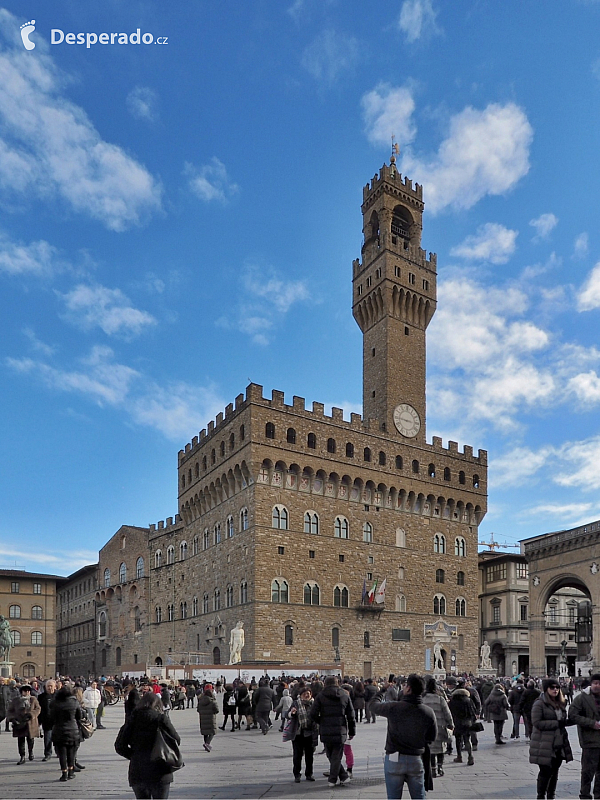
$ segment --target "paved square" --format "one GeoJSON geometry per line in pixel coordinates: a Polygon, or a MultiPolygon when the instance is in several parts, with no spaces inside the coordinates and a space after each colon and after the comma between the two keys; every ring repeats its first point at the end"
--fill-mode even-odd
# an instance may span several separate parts
{"type": "MultiPolygon", "coordinates": [[[[203,750],[196,709],[171,712],[171,717],[182,739],[182,751],[187,765],[175,775],[170,798],[249,798],[253,799],[298,798],[386,798],[383,774],[383,751],[386,727],[385,719],[378,720],[376,725],[358,724],[353,746],[355,757],[354,778],[347,787],[328,788],[322,773],[327,767],[326,757],[318,754],[315,759],[316,782],[293,783],[291,744],[283,742],[276,723],[266,737],[258,731],[217,732],[211,754],[203,750]]],[[[107,729],[98,731],[80,748],[79,759],[87,768],[72,781],[59,783],[60,772],[57,758],[42,764],[42,740],[36,740],[34,761],[17,767],[17,745],[11,734],[3,731],[0,736],[0,772],[2,783],[0,798],[134,798],[127,782],[127,762],[114,753],[113,743],[124,717],[123,704],[106,708],[104,723],[107,729]]],[[[473,767],[452,763],[453,756],[446,757],[445,776],[436,779],[433,791],[428,793],[428,798],[536,798],[537,767],[528,763],[528,746],[524,739],[510,741],[503,747],[495,746],[491,724],[486,724],[473,767]]],[[[575,759],[572,763],[561,767],[557,795],[561,798],[577,798],[579,793],[580,751],[575,728],[568,728],[575,759]]]]}

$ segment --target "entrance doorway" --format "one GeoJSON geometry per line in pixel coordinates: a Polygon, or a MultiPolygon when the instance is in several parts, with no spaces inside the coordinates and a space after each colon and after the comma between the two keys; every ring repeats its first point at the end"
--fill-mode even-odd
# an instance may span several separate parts
{"type": "Polygon", "coordinates": [[[213,649],[213,664],[218,665],[221,663],[221,657],[220,648],[216,645],[213,649]]]}

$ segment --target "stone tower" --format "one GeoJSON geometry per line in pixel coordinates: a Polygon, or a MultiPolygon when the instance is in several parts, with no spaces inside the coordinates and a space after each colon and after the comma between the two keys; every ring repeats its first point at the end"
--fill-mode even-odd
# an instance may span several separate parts
{"type": "Polygon", "coordinates": [[[384,165],[372,181],[363,188],[363,231],[362,262],[357,259],[353,264],[353,315],[363,333],[363,415],[365,420],[377,419],[382,430],[418,444],[425,443],[426,329],[436,308],[436,255],[431,253],[429,260],[420,246],[423,208],[422,187],[399,174],[392,155],[390,166],[384,165]]]}

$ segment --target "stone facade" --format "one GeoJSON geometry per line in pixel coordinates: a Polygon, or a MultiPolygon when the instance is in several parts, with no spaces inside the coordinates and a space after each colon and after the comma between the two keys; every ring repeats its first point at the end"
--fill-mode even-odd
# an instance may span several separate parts
{"type": "Polygon", "coordinates": [[[341,660],[347,673],[364,676],[429,669],[435,624],[442,633],[446,669],[475,670],[479,653],[477,531],[487,507],[487,452],[434,438],[426,443],[425,372],[425,332],[436,306],[436,256],[421,249],[422,188],[397,174],[393,160],[363,189],[363,259],[353,263],[353,313],[363,333],[364,418],[355,413],[345,420],[341,408],[325,415],[323,403],[314,403],[309,410],[300,396],[287,403],[279,390],[265,397],[261,386],[252,383],[178,454],[178,515],[148,528],[123,527],[100,552],[96,618],[100,669],[111,672],[131,663],[229,662],[229,633],[239,619],[245,630],[244,662],[307,663],[341,660]],[[386,581],[384,603],[363,603],[365,591],[386,581]],[[135,562],[144,558],[144,578],[135,577],[135,562]],[[122,563],[126,566],[126,581],[118,578],[122,563]]]}
{"type": "Polygon", "coordinates": [[[0,614],[4,615],[10,622],[14,644],[11,650],[9,659],[14,665],[12,669],[13,674],[26,678],[51,675],[55,674],[56,646],[56,584],[64,580],[58,576],[34,573],[18,570],[0,570],[0,614]]]}
{"type": "Polygon", "coordinates": [[[98,586],[98,565],[94,564],[81,568],[60,583],[57,589],[56,619],[57,631],[57,646],[56,661],[58,673],[62,675],[82,676],[96,675],[96,594],[98,586]]]}

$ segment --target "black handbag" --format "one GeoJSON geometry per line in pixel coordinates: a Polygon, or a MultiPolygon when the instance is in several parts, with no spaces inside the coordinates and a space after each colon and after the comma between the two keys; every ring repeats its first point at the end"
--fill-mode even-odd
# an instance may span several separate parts
{"type": "Polygon", "coordinates": [[[471,727],[469,728],[470,732],[483,732],[485,729],[483,723],[480,721],[475,721],[471,727]]]}
{"type": "Polygon", "coordinates": [[[154,744],[150,756],[150,760],[158,766],[162,766],[165,772],[170,772],[180,769],[184,764],[178,744],[172,736],[166,731],[158,727],[154,744]]]}

